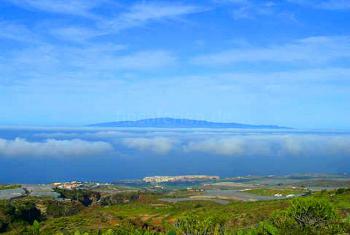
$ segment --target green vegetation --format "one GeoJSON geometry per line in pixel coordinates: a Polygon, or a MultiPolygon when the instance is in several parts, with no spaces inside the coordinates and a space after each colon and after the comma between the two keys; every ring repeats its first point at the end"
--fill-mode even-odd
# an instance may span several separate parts
{"type": "Polygon", "coordinates": [[[98,203],[85,204],[84,195],[92,198],[91,192],[77,191],[63,192],[69,200],[57,201],[46,198],[22,198],[11,201],[0,201],[0,231],[9,234],[87,234],[124,235],[128,234],[151,235],[220,235],[235,234],[239,235],[252,234],[344,234],[350,233],[350,189],[338,189],[338,190],[317,192],[302,198],[278,200],[249,202],[233,201],[227,205],[222,205],[208,201],[190,201],[175,203],[166,203],[158,200],[165,195],[160,193],[120,193],[113,195],[99,195],[106,200],[98,203]]]}
{"type": "Polygon", "coordinates": [[[14,189],[19,188],[22,186],[18,184],[14,184],[16,185],[0,185],[0,190],[14,189]]]}
{"type": "Polygon", "coordinates": [[[221,217],[216,217],[210,216],[203,219],[195,215],[188,215],[186,216],[178,219],[175,225],[177,233],[180,234],[202,235],[205,234],[213,234],[217,235],[226,233],[225,223],[225,219],[221,217]]]}
{"type": "Polygon", "coordinates": [[[137,193],[130,192],[126,193],[118,193],[101,197],[99,204],[103,206],[109,206],[119,204],[127,203],[138,200],[139,198],[139,194],[137,193]]]}
{"type": "Polygon", "coordinates": [[[350,185],[350,180],[346,179],[346,180],[325,179],[321,179],[315,180],[317,179],[314,179],[310,180],[300,181],[295,185],[298,185],[302,187],[349,187],[350,185]]]}
{"type": "Polygon", "coordinates": [[[98,201],[99,200],[101,196],[100,193],[88,190],[74,189],[73,190],[61,189],[56,188],[55,191],[60,194],[62,198],[71,200],[78,201],[84,205],[84,206],[88,206],[92,204],[94,201],[98,201]]]}
{"type": "Polygon", "coordinates": [[[52,217],[56,218],[65,216],[69,216],[77,214],[82,210],[84,209],[84,207],[81,203],[72,201],[70,202],[60,201],[52,200],[48,200],[44,202],[44,204],[46,207],[46,216],[48,217],[52,217]]]}
{"type": "Polygon", "coordinates": [[[348,234],[350,231],[350,224],[348,219],[341,219],[337,214],[335,209],[331,204],[331,203],[323,199],[309,198],[299,198],[293,200],[290,207],[286,210],[284,210],[274,213],[271,218],[260,223],[257,228],[249,229],[242,232],[242,234],[272,234],[270,235],[279,234],[348,234]]]}
{"type": "Polygon", "coordinates": [[[2,200],[4,201],[0,201],[0,232],[4,232],[10,230],[14,227],[20,227],[24,226],[28,224],[32,224],[36,220],[41,220],[42,218],[41,211],[37,208],[35,203],[30,200],[19,200],[12,202],[2,200]]]}
{"type": "Polygon", "coordinates": [[[59,193],[61,197],[61,198],[79,202],[83,205],[85,206],[89,206],[93,204],[98,204],[104,206],[126,203],[137,200],[139,198],[139,194],[136,192],[129,192],[109,194],[104,195],[99,192],[88,190],[76,189],[70,190],[64,189],[60,189],[56,188],[55,191],[59,193]]]}

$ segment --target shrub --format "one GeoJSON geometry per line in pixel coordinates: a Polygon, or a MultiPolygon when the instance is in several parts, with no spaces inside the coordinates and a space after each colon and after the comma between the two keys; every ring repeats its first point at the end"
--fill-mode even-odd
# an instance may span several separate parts
{"type": "Polygon", "coordinates": [[[291,206],[287,210],[275,213],[270,221],[273,226],[277,228],[279,232],[278,234],[319,234],[322,230],[322,234],[332,234],[336,233],[343,232],[344,228],[333,207],[328,201],[310,198],[299,198],[293,200],[291,206]]]}
{"type": "Polygon", "coordinates": [[[10,201],[0,201],[0,233],[3,232],[5,232],[11,221],[12,221],[15,210],[15,208],[8,202],[10,201]]]}
{"type": "Polygon", "coordinates": [[[268,235],[291,234],[340,234],[348,232],[350,223],[340,220],[331,204],[324,200],[319,200],[311,198],[298,198],[293,200],[291,205],[288,209],[274,213],[270,219],[261,223],[255,228],[247,229],[239,231],[237,234],[241,235],[245,234],[256,235],[268,235]]]}
{"type": "Polygon", "coordinates": [[[350,192],[350,189],[348,188],[341,188],[337,189],[335,193],[336,195],[340,194],[344,194],[345,193],[350,192]]]}
{"type": "Polygon", "coordinates": [[[99,205],[106,206],[120,204],[122,204],[134,201],[139,199],[139,194],[135,193],[117,193],[115,194],[102,197],[101,198],[99,202],[101,204],[99,205]]]}
{"type": "Polygon", "coordinates": [[[61,189],[55,188],[54,190],[58,193],[59,193],[62,198],[69,199],[74,201],[78,201],[85,206],[89,206],[94,202],[96,202],[101,199],[99,198],[101,197],[100,193],[88,190],[78,189],[69,190],[65,189],[61,189]]]}
{"type": "Polygon", "coordinates": [[[15,210],[14,215],[15,218],[14,219],[18,221],[25,221],[31,224],[36,220],[40,220],[41,218],[41,212],[40,210],[36,208],[36,206],[33,202],[29,201],[18,201],[14,203],[15,210]]]}
{"type": "Polygon", "coordinates": [[[175,226],[180,233],[180,234],[189,235],[212,235],[210,234],[219,235],[224,234],[225,232],[224,222],[225,222],[222,218],[214,217],[208,217],[201,219],[196,215],[190,214],[189,214],[177,220],[175,226]]]}
{"type": "Polygon", "coordinates": [[[80,203],[72,201],[73,202],[64,202],[52,200],[51,200],[47,202],[47,206],[46,213],[48,217],[57,217],[68,216],[76,214],[80,212],[83,208],[83,207],[80,203]]]}
{"type": "Polygon", "coordinates": [[[336,220],[337,218],[336,212],[330,203],[324,200],[317,200],[310,198],[306,198],[300,199],[301,198],[293,200],[291,207],[287,211],[288,216],[293,220],[294,220],[297,225],[302,228],[309,227],[313,227],[317,228],[322,227],[336,220]]]}

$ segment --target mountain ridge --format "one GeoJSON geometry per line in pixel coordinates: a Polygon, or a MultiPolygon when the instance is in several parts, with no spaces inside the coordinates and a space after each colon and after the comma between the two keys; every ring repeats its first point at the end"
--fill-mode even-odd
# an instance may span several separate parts
{"type": "Polygon", "coordinates": [[[98,123],[87,125],[93,127],[136,127],[143,128],[141,127],[148,128],[229,128],[252,129],[291,129],[290,127],[286,127],[275,125],[261,125],[247,124],[231,122],[214,122],[203,120],[183,119],[175,118],[164,117],[160,118],[156,118],[142,119],[134,121],[122,121],[108,122],[98,123]]]}

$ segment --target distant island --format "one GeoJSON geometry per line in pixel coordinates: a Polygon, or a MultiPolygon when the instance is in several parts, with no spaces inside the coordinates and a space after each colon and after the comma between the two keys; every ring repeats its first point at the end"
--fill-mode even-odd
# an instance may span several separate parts
{"type": "Polygon", "coordinates": [[[290,129],[292,128],[277,126],[279,125],[257,125],[237,123],[231,123],[213,122],[202,120],[181,119],[171,118],[153,118],[149,119],[143,119],[135,121],[126,121],[106,122],[87,125],[93,127],[128,127],[151,128],[230,128],[251,129],[290,129]]]}

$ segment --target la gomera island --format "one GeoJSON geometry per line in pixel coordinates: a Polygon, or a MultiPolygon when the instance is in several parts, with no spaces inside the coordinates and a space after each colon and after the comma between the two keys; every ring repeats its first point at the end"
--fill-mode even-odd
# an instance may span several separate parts
{"type": "Polygon", "coordinates": [[[72,182],[56,182],[49,184],[17,184],[0,186],[0,232],[6,234],[189,234],[306,234],[322,234],[320,229],[327,234],[346,234],[350,232],[350,176],[345,175],[309,174],[311,175],[263,176],[245,176],[226,178],[204,175],[162,176],[152,176],[137,180],[122,180],[108,183],[71,181],[72,182]]]}

